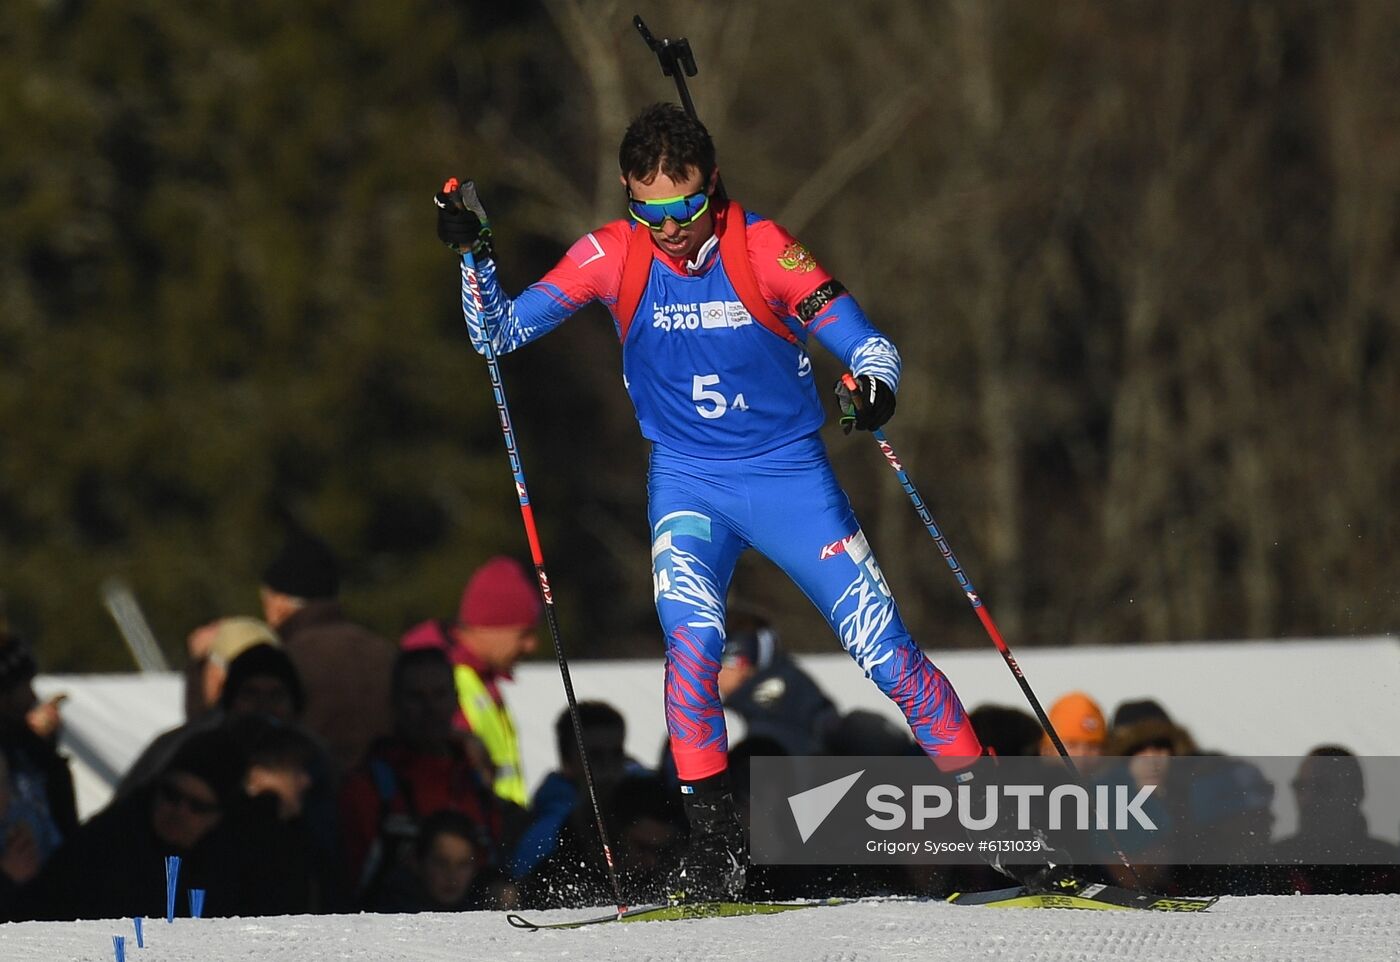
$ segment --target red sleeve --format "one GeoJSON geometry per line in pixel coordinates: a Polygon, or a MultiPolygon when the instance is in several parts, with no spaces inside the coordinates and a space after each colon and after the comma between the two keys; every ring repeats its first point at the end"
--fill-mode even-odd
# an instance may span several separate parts
{"type": "Polygon", "coordinates": [[[617,219],[579,238],[552,269],[532,287],[541,289],[573,311],[595,299],[602,301],[611,311],[617,300],[630,232],[628,222],[617,219]]]}
{"type": "Polygon", "coordinates": [[[796,317],[798,304],[814,292],[816,288],[832,279],[831,275],[819,265],[809,251],[783,228],[770,220],[763,219],[748,224],[747,239],[751,263],[765,298],[782,317],[796,317]]]}

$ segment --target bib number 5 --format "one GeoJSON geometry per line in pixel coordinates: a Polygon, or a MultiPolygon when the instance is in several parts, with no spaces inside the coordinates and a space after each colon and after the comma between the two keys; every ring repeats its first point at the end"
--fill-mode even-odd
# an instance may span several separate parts
{"type": "Polygon", "coordinates": [[[708,375],[693,375],[693,383],[692,398],[696,402],[696,410],[705,419],[716,419],[723,416],[728,408],[728,401],[722,394],[709,388],[719,383],[719,376],[714,374],[708,375]]]}
{"type": "Polygon", "coordinates": [[[722,417],[731,407],[735,410],[747,410],[748,407],[742,393],[736,395],[732,403],[720,392],[711,389],[719,384],[721,378],[716,374],[694,375],[692,385],[692,400],[696,402],[695,409],[704,419],[716,419],[722,417]]]}

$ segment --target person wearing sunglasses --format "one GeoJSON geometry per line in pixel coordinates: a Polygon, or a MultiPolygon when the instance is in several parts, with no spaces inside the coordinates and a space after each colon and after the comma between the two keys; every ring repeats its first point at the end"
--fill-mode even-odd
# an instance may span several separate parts
{"type": "Polygon", "coordinates": [[[626,129],[619,150],[622,216],[576,240],[553,270],[514,299],[499,285],[491,232],[467,207],[454,178],[436,197],[439,236],[454,252],[475,254],[462,270],[473,271],[480,300],[465,303],[475,350],[513,351],[553,330],[591,300],[608,306],[622,347],[623,376],[643,434],[652,443],[648,488],[654,599],[666,642],[666,711],[671,744],[692,833],[676,888],[688,899],[731,898],[745,884],[746,856],[728,779],[727,739],[717,679],[725,642],[725,600],[739,555],[751,546],[777,564],[812,599],[861,669],[903,710],[919,743],[943,768],[963,768],[982,750],[950,681],[924,655],[905,628],[878,563],[832,471],[819,431],[825,418],[808,348],[814,338],[854,374],[859,388],[847,426],[873,431],[893,415],[900,374],[900,355],[844,288],[786,229],[728,199],[721,182],[714,144],[704,127],[676,104],[657,104],[643,110],[626,129]]]}
{"type": "Polygon", "coordinates": [[[246,798],[243,783],[248,755],[231,733],[216,729],[195,734],[182,746],[154,780],[125,797],[118,798],[79,827],[44,866],[39,875],[18,894],[8,920],[58,920],[143,917],[160,917],[165,911],[165,856],[180,855],[180,908],[183,913],[185,888],[206,888],[213,914],[251,914],[246,890],[230,852],[237,852],[246,798]]]}

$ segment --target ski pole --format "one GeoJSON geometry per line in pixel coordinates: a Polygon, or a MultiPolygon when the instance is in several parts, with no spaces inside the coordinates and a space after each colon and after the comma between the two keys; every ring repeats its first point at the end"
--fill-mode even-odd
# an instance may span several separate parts
{"type": "MultiPolygon", "coordinates": [[[[870,431],[887,462],[894,471],[920,518],[931,535],[974,611],[1013,675],[1041,725],[1076,782],[1082,784],[1083,777],[1052,724],[986,606],[957,559],[932,514],[917,490],[883,431],[878,428],[870,431]]],[[[858,406],[863,402],[858,383],[850,372],[844,372],[840,382],[850,393],[853,404],[858,406]]],[[[1139,885],[1140,880],[1130,862],[1114,839],[1115,853],[1139,885]]]]}
{"type": "MultiPolygon", "coordinates": [[[[562,642],[549,579],[545,569],[543,555],[504,389],[500,367],[490,338],[473,253],[469,249],[462,254],[462,308],[470,328],[474,316],[483,335],[481,341],[501,427],[515,483],[522,518],[566,696],[585,784],[595,818],[610,883],[615,896],[619,915],[627,911],[585,747],[581,719],[562,642]]],[[[461,202],[479,218],[484,233],[490,230],[489,221],[472,181],[460,185],[456,192],[461,202]]]]}
{"type": "MultiPolygon", "coordinates": [[[[876,429],[871,432],[887,462],[894,471],[920,518],[928,530],[970,604],[1020,686],[1044,730],[1071,771],[1078,777],[1079,773],[1063,744],[985,605],[957,559],[933,516],[909,477],[893,448],[882,430],[876,429]]],[[[858,384],[853,376],[848,372],[842,375],[841,382],[850,393],[854,403],[860,404],[861,397],[858,384]]]]}

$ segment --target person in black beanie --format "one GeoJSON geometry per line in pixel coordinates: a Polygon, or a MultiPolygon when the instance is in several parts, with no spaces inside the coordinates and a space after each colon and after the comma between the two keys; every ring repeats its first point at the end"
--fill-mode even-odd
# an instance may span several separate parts
{"type": "MultiPolygon", "coordinates": [[[[306,704],[305,690],[298,671],[283,648],[258,644],[231,662],[220,703],[225,726],[235,734],[283,729],[275,738],[304,747],[306,756],[295,765],[270,764],[258,754],[268,747],[263,740],[249,745],[252,770],[280,770],[284,776],[292,768],[304,774],[308,782],[292,793],[284,783],[277,786],[283,816],[296,824],[277,826],[260,834],[284,837],[285,845],[269,845],[277,861],[290,854],[304,855],[317,881],[316,908],[333,907],[339,905],[339,859],[334,766],[326,747],[300,723],[306,704]],[[295,801],[295,816],[288,810],[295,801]]],[[[252,891],[274,900],[288,893],[306,892],[298,880],[305,867],[298,863],[284,872],[290,884],[279,893],[254,885],[252,891]]],[[[291,903],[299,911],[306,911],[310,904],[298,896],[291,903]]],[[[263,787],[250,781],[249,793],[257,796],[263,787]]],[[[266,830],[268,819],[262,818],[266,830]]]]}
{"type": "MultiPolygon", "coordinates": [[[[242,750],[256,756],[256,746],[247,734],[285,728],[284,736],[308,747],[304,768],[310,784],[298,789],[300,814],[289,845],[308,858],[319,882],[319,908],[336,904],[339,862],[332,763],[325,749],[298,724],[306,703],[303,683],[288,654],[278,645],[256,644],[230,661],[220,699],[211,711],[157,737],[124,775],[115,795],[119,799],[129,798],[156,781],[168,767],[184,756],[189,744],[204,733],[218,731],[230,734],[242,750]]],[[[264,882],[245,886],[251,909],[264,911],[271,905],[281,905],[293,911],[307,911],[306,886],[289,876],[287,885],[271,891],[264,882]]],[[[280,830],[263,831],[271,820],[254,806],[248,810],[257,837],[288,835],[280,830]]],[[[230,857],[245,867],[255,844],[245,838],[244,844],[235,845],[230,857]]],[[[267,845],[257,850],[277,853],[278,845],[267,845]]],[[[250,781],[248,793],[257,795],[261,788],[250,781]]],[[[257,871],[244,871],[244,878],[257,878],[257,871]]]]}
{"type": "Polygon", "coordinates": [[[279,647],[264,644],[251,647],[230,663],[219,704],[227,715],[257,714],[270,717],[284,724],[292,724],[301,718],[306,706],[306,696],[301,677],[288,654],[279,647]]]}
{"type": "Polygon", "coordinates": [[[284,724],[297,724],[305,707],[306,699],[303,684],[289,656],[275,645],[259,644],[247,649],[230,663],[218,705],[211,711],[194,720],[158,735],[141,753],[124,774],[114,794],[119,798],[127,796],[162,772],[188,741],[198,734],[223,727],[230,719],[249,714],[264,715],[284,724]]]}
{"type": "Polygon", "coordinates": [[[322,541],[306,533],[292,532],[280,552],[263,570],[261,599],[266,621],[276,628],[309,603],[334,599],[339,595],[340,581],[339,565],[331,549],[322,541]]]}
{"type": "Polygon", "coordinates": [[[387,640],[349,620],[337,600],[341,576],[334,554],[323,542],[304,532],[293,532],[280,553],[263,572],[260,594],[266,621],[277,631],[306,688],[306,709],[302,721],[305,727],[326,745],[337,773],[345,773],[357,763],[374,740],[391,729],[389,683],[395,649],[387,640]]]}

